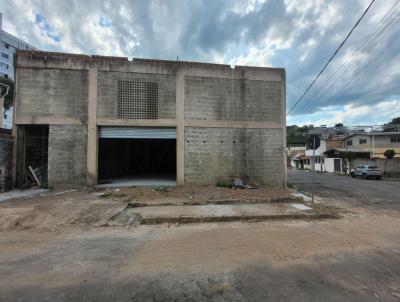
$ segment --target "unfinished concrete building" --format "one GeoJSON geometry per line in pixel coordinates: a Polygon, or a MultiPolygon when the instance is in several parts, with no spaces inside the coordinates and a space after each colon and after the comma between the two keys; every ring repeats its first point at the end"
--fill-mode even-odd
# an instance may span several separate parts
{"type": "Polygon", "coordinates": [[[139,184],[142,179],[148,184],[196,184],[201,185],[227,183],[236,176],[246,182],[261,185],[286,186],[285,131],[285,69],[236,66],[190,62],[137,59],[130,61],[126,58],[79,55],[33,51],[19,51],[16,55],[14,129],[15,140],[13,166],[15,186],[23,186],[29,178],[30,169],[35,170],[40,177],[41,184],[51,188],[92,186],[105,183],[116,184],[139,184]]]}

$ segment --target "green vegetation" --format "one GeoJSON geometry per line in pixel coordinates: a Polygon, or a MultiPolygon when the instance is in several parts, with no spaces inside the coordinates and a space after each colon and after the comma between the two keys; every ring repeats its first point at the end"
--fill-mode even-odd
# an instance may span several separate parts
{"type": "Polygon", "coordinates": [[[307,137],[308,131],[315,127],[312,125],[307,125],[299,127],[300,126],[294,125],[290,125],[292,126],[287,126],[287,147],[290,147],[305,146],[307,139],[307,137]]]}
{"type": "MultiPolygon", "coordinates": [[[[0,77],[0,83],[6,84],[6,85],[10,86],[9,91],[7,95],[4,99],[4,106],[5,110],[7,110],[12,106],[13,100],[13,93],[14,83],[11,79],[3,77],[0,77]]],[[[3,92],[2,93],[3,95],[3,92]]]]}
{"type": "Polygon", "coordinates": [[[395,117],[397,118],[393,118],[391,122],[390,122],[386,125],[395,125],[400,124],[400,117],[395,117]]]}
{"type": "Polygon", "coordinates": [[[339,157],[343,158],[344,160],[345,169],[345,173],[350,172],[349,170],[352,159],[353,160],[357,158],[356,153],[349,151],[344,151],[346,152],[341,152],[339,153],[339,157]]]}
{"type": "Polygon", "coordinates": [[[391,149],[388,149],[384,151],[384,156],[386,157],[385,166],[384,170],[386,170],[387,163],[389,159],[392,159],[395,155],[396,154],[395,150],[391,149]]]}

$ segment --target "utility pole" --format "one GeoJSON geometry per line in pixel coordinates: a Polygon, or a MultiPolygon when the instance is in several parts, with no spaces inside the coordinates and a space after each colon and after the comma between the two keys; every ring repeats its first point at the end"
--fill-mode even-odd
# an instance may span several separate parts
{"type": "Polygon", "coordinates": [[[314,181],[315,165],[315,134],[313,137],[313,160],[312,177],[312,203],[314,203],[314,181]]]}

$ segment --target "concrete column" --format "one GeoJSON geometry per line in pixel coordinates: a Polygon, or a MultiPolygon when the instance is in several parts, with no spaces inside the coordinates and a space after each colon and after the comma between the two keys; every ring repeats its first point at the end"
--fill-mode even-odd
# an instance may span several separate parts
{"type": "Polygon", "coordinates": [[[18,90],[18,83],[19,85],[18,78],[18,69],[15,65],[14,74],[14,83],[13,110],[13,124],[12,128],[13,144],[12,165],[12,185],[13,189],[16,185],[17,179],[17,170],[18,150],[18,138],[17,131],[18,129],[16,124],[17,106],[18,98],[17,94],[18,90]]]}
{"type": "Polygon", "coordinates": [[[89,68],[89,82],[88,109],[88,124],[87,147],[87,186],[93,186],[97,185],[98,169],[98,144],[97,121],[97,69],[93,68],[89,68]]]}
{"type": "Polygon", "coordinates": [[[177,164],[176,169],[177,185],[180,186],[184,185],[185,180],[184,159],[184,143],[185,145],[184,136],[184,108],[185,86],[184,71],[180,68],[177,73],[176,78],[176,148],[177,164]]]}
{"type": "Polygon", "coordinates": [[[287,141],[286,132],[286,74],[284,69],[282,72],[282,91],[281,89],[282,97],[281,104],[282,108],[281,111],[282,131],[283,138],[282,142],[283,162],[284,171],[283,180],[284,184],[283,185],[285,188],[287,185],[287,166],[286,139],[287,141]]]}

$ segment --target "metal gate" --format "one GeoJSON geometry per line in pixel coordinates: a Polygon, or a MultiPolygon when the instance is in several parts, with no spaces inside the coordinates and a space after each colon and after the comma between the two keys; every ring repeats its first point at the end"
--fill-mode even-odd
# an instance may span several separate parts
{"type": "Polygon", "coordinates": [[[167,128],[145,127],[99,127],[99,138],[107,138],[120,139],[124,138],[133,139],[176,139],[176,128],[167,128]]]}
{"type": "Polygon", "coordinates": [[[341,172],[341,159],[334,159],[334,171],[337,172],[341,172]]]}

